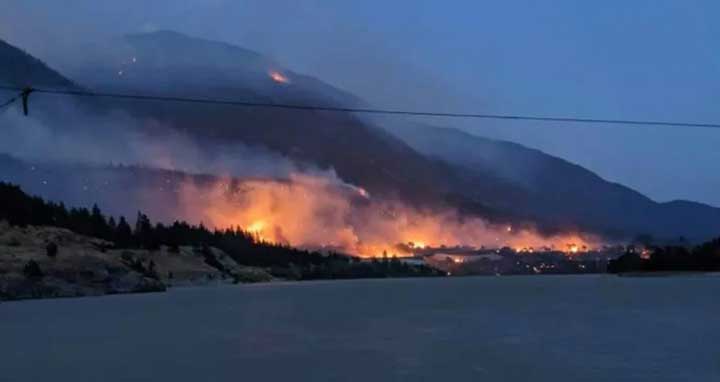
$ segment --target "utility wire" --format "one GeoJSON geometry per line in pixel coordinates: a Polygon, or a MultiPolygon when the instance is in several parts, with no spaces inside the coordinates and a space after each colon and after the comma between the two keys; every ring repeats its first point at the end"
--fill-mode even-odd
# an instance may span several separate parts
{"type": "Polygon", "coordinates": [[[5,107],[10,105],[17,100],[17,96],[16,96],[1,104],[0,105],[0,109],[1,109],[5,107]]]}
{"type": "MultiPolygon", "coordinates": [[[[276,103],[266,103],[223,99],[201,98],[193,98],[139,94],[108,93],[78,90],[32,88],[33,93],[40,93],[84,97],[91,97],[125,99],[148,101],[180,102],[187,103],[224,105],[229,106],[285,109],[295,110],[341,112],[370,114],[459,118],[529,121],[573,123],[652,126],[687,127],[696,128],[720,128],[720,123],[700,123],[640,120],[563,117],[503,114],[463,113],[436,112],[365,108],[355,108],[309,105],[276,103]]],[[[23,88],[0,86],[0,90],[23,91],[23,88]]]]}

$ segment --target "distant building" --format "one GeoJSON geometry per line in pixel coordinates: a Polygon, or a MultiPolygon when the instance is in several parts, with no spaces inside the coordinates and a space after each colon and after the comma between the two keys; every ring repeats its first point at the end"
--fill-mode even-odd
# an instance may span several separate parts
{"type": "Polygon", "coordinates": [[[433,261],[451,261],[455,263],[466,263],[478,261],[482,260],[493,261],[499,261],[503,257],[496,253],[450,253],[440,252],[427,257],[433,261]]]}

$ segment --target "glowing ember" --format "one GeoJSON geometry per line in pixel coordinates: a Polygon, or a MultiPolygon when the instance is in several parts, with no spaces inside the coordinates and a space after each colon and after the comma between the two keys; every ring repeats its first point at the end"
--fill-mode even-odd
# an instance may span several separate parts
{"type": "Polygon", "coordinates": [[[276,82],[276,83],[287,84],[291,83],[290,79],[285,75],[278,71],[272,70],[268,72],[268,74],[272,80],[276,82]]]}
{"type": "Polygon", "coordinates": [[[651,258],[652,256],[652,255],[651,251],[645,248],[641,251],[640,256],[643,259],[647,260],[651,258]]]}

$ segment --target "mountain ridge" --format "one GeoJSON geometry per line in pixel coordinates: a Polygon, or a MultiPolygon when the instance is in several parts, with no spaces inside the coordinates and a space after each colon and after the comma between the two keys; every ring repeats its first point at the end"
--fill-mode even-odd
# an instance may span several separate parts
{"type": "Polygon", "coordinates": [[[77,86],[72,81],[65,77],[42,61],[22,50],[0,39],[0,57],[2,57],[2,71],[0,71],[0,84],[4,86],[24,87],[29,85],[36,86],[42,86],[64,88],[73,88],[77,86]]]}
{"type": "MultiPolygon", "coordinates": [[[[657,202],[637,191],[620,183],[608,181],[588,169],[561,158],[549,155],[539,150],[525,147],[516,143],[485,138],[456,129],[417,125],[396,125],[387,128],[406,141],[415,149],[425,154],[474,171],[482,172],[492,168],[505,180],[531,191],[529,200],[515,207],[531,211],[538,215],[555,219],[568,215],[574,220],[591,217],[598,222],[592,229],[611,232],[613,227],[627,223],[639,235],[645,226],[648,233],[664,237],[681,236],[695,237],[699,240],[711,237],[720,231],[720,208],[697,202],[680,200],[665,202],[657,202]],[[695,236],[681,225],[692,225],[694,231],[703,233],[695,236]],[[451,146],[452,150],[444,149],[451,146]]],[[[488,199],[494,196],[485,195],[488,199]]]]}
{"type": "MultiPolygon", "coordinates": [[[[581,166],[516,143],[490,140],[457,130],[402,123],[392,124],[365,121],[354,114],[304,111],[296,112],[262,109],[229,108],[215,105],[200,105],[189,108],[179,104],[147,104],[118,102],[119,107],[137,117],[158,120],[191,134],[200,142],[240,143],[261,146],[303,163],[311,163],[325,169],[333,168],[344,181],[367,188],[373,195],[402,199],[421,206],[453,206],[470,215],[480,215],[496,221],[533,221],[543,230],[580,229],[621,237],[648,233],[665,238],[684,236],[701,240],[720,232],[720,209],[689,201],[658,203],[631,188],[605,180],[581,166]],[[422,142],[418,139],[428,136],[435,137],[422,142]]],[[[130,39],[149,39],[149,48],[139,47],[124,59],[128,68],[120,73],[115,66],[91,66],[73,72],[73,76],[92,88],[108,87],[114,89],[142,92],[158,92],[172,96],[191,91],[222,98],[256,100],[268,102],[324,102],[330,105],[354,104],[362,101],[346,92],[332,87],[323,87],[301,75],[277,66],[289,79],[289,83],[277,83],[267,73],[274,67],[263,68],[247,73],[228,73],[222,69],[228,66],[244,67],[242,62],[212,63],[198,80],[195,66],[171,60],[179,51],[202,61],[204,56],[187,48],[200,44],[198,50],[224,48],[245,52],[253,52],[230,44],[192,38],[179,33],[165,31],[158,34],[134,35],[130,39]],[[169,38],[177,45],[146,64],[146,58],[161,51],[154,46],[169,38]],[[153,63],[172,62],[165,66],[153,63]],[[92,76],[103,72],[102,78],[92,76]]],[[[243,53],[254,62],[266,62],[255,55],[243,53]]]]}

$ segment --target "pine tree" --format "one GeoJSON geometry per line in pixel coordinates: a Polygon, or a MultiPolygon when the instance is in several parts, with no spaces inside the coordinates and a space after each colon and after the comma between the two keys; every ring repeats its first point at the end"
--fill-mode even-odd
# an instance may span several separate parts
{"type": "Polygon", "coordinates": [[[56,243],[54,242],[49,242],[46,246],[46,255],[49,257],[54,258],[57,256],[58,252],[58,247],[56,243]]]}
{"type": "Polygon", "coordinates": [[[137,241],[137,245],[140,247],[152,250],[156,250],[160,248],[160,243],[157,239],[151,222],[145,214],[138,212],[137,217],[135,229],[135,237],[137,241]]]}
{"type": "Polygon", "coordinates": [[[123,216],[121,216],[117,225],[114,236],[114,240],[116,245],[121,248],[127,248],[133,246],[133,234],[130,226],[127,222],[123,216]]]}
{"type": "Polygon", "coordinates": [[[115,232],[117,228],[117,224],[114,218],[114,217],[111,216],[108,220],[108,226],[111,233],[113,233],[115,232]]]}
{"type": "Polygon", "coordinates": [[[108,224],[96,203],[92,208],[90,217],[90,221],[92,236],[97,237],[104,239],[111,239],[112,233],[108,224]]]}

